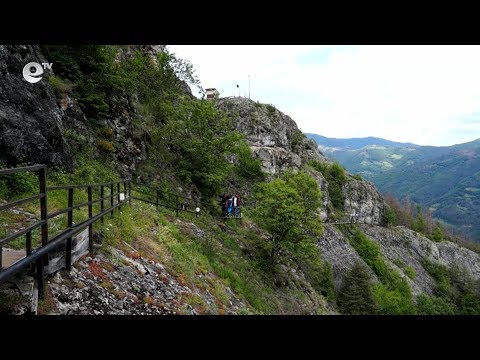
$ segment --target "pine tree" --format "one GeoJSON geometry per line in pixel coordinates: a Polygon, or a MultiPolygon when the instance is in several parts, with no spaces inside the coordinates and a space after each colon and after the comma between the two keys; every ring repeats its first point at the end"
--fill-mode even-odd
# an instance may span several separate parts
{"type": "Polygon", "coordinates": [[[338,296],[338,304],[340,311],[344,314],[360,315],[377,314],[377,307],[375,302],[370,284],[370,277],[364,265],[363,265],[358,261],[347,274],[345,277],[343,285],[338,296]]]}

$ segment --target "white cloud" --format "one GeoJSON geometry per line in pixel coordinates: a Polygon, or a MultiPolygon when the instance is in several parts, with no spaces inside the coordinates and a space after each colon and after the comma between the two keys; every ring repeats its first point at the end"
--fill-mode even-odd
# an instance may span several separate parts
{"type": "Polygon", "coordinates": [[[239,95],[235,85],[240,84],[241,95],[248,94],[248,75],[251,75],[251,96],[253,100],[274,104],[278,108],[292,117],[303,131],[334,137],[351,137],[376,136],[399,141],[409,141],[424,145],[448,145],[472,140],[480,136],[480,126],[476,123],[465,124],[463,120],[480,110],[480,46],[267,46],[198,46],[168,46],[178,56],[188,59],[192,62],[204,87],[216,87],[223,96],[239,95]]]}

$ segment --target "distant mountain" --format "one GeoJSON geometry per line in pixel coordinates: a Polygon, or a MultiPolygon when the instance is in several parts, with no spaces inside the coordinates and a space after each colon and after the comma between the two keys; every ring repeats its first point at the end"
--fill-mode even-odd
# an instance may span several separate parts
{"type": "Polygon", "coordinates": [[[323,147],[346,149],[354,150],[362,148],[366,146],[373,145],[396,147],[417,147],[419,146],[411,143],[406,143],[396,142],[380,138],[373,137],[355,138],[349,138],[345,139],[337,138],[329,138],[316,134],[306,133],[307,137],[308,137],[316,141],[318,145],[320,145],[323,147]]]}
{"type": "Polygon", "coordinates": [[[477,241],[480,241],[480,139],[467,143],[443,147],[423,146],[407,143],[399,143],[377,138],[343,139],[332,139],[313,134],[306,135],[315,140],[325,155],[338,161],[350,172],[359,174],[371,181],[384,193],[390,193],[400,199],[407,196],[415,202],[431,208],[435,217],[455,227],[477,241]]]}

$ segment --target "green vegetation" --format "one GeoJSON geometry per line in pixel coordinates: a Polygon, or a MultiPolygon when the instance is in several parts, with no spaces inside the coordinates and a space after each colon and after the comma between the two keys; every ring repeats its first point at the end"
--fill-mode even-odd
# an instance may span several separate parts
{"type": "Polygon", "coordinates": [[[344,279],[343,285],[338,294],[338,302],[337,302],[339,309],[343,314],[362,315],[369,315],[376,314],[378,310],[373,294],[370,282],[370,277],[364,266],[361,263],[357,262],[347,274],[344,279]]]}
{"type": "Polygon", "coordinates": [[[382,222],[384,226],[389,226],[387,227],[394,226],[397,224],[397,219],[396,214],[394,209],[390,207],[389,206],[383,214],[382,222]]]}
{"type": "Polygon", "coordinates": [[[25,194],[30,195],[38,191],[38,174],[31,172],[21,172],[17,173],[5,175],[0,178],[0,198],[7,199],[11,199],[20,197],[25,194]]]}
{"type": "Polygon", "coordinates": [[[261,165],[261,161],[253,156],[251,150],[246,142],[241,142],[238,146],[238,167],[236,167],[236,173],[241,177],[251,182],[264,180],[265,176],[262,170],[261,165]]]}
{"type": "Polygon", "coordinates": [[[383,192],[393,194],[397,199],[401,199],[406,195],[415,202],[423,206],[432,208],[434,217],[440,219],[450,226],[454,227],[464,237],[480,241],[480,191],[478,191],[480,182],[479,141],[445,147],[420,146],[390,142],[382,139],[330,139],[310,134],[320,145],[328,147],[323,149],[326,155],[340,162],[350,173],[358,173],[375,184],[383,192]],[[371,144],[378,144],[382,146],[375,146],[371,144]]]}
{"type": "MultiPolygon", "coordinates": [[[[229,301],[224,286],[230,287],[240,299],[246,303],[248,308],[247,313],[264,314],[302,313],[304,291],[302,286],[295,284],[296,280],[280,269],[274,273],[267,270],[268,264],[262,257],[262,250],[258,246],[263,236],[249,219],[243,219],[242,223],[234,227],[229,224],[212,222],[211,218],[205,217],[196,218],[188,214],[181,213],[177,222],[169,211],[156,212],[153,206],[136,202],[135,206],[126,206],[113,218],[107,220],[101,229],[104,235],[103,243],[130,251],[129,247],[124,248],[123,240],[138,250],[141,256],[159,261],[181,283],[191,288],[195,287],[202,291],[208,290],[219,301],[214,305],[205,304],[198,296],[187,296],[181,299],[180,303],[189,304],[202,314],[215,313],[212,306],[217,306],[219,313],[229,301]],[[288,283],[279,287],[278,283],[288,283]],[[198,237],[199,229],[203,235],[198,237]]],[[[328,292],[331,287],[323,286],[328,292]]],[[[104,252],[109,248],[104,246],[104,252]]],[[[324,284],[329,281],[321,280],[324,284]]]]}
{"type": "Polygon", "coordinates": [[[329,184],[328,191],[331,202],[335,209],[341,212],[345,211],[344,210],[344,206],[345,198],[342,189],[347,180],[346,172],[344,168],[337,162],[331,164],[325,163],[321,163],[317,161],[312,161],[308,164],[319,172],[321,172],[329,184]]]}
{"type": "Polygon", "coordinates": [[[59,77],[53,75],[48,78],[50,84],[55,92],[57,96],[61,97],[72,92],[73,88],[72,84],[68,82],[63,80],[59,77]]]}
{"type": "Polygon", "coordinates": [[[352,232],[346,226],[339,226],[345,235],[349,236],[350,243],[359,255],[373,271],[380,281],[380,284],[375,285],[373,288],[374,297],[380,314],[413,314],[416,312],[410,288],[406,280],[395,271],[387,265],[385,261],[378,245],[359,230],[357,229],[352,232]]]}
{"type": "Polygon", "coordinates": [[[302,144],[306,137],[305,134],[298,129],[294,129],[294,130],[291,136],[291,147],[292,151],[296,151],[301,144],[302,144]]]}
{"type": "Polygon", "coordinates": [[[455,310],[453,306],[443,298],[434,296],[429,296],[424,294],[420,294],[417,299],[417,313],[420,315],[455,315],[455,310]]]}
{"type": "Polygon", "coordinates": [[[408,266],[404,269],[404,273],[411,279],[414,280],[416,276],[416,272],[414,268],[410,266],[408,266]]]}
{"type": "Polygon", "coordinates": [[[252,216],[261,227],[270,233],[269,241],[265,242],[264,248],[269,254],[270,264],[275,264],[280,256],[293,256],[299,251],[314,247],[313,236],[321,234],[321,226],[316,213],[321,201],[320,191],[314,179],[304,172],[295,173],[287,171],[282,177],[269,182],[258,184],[255,190],[255,197],[258,205],[252,212],[252,216]]]}
{"type": "Polygon", "coordinates": [[[448,268],[446,266],[429,261],[426,257],[422,264],[424,268],[435,280],[437,285],[434,291],[434,297],[427,299],[422,299],[422,312],[435,314],[439,307],[448,308],[448,313],[452,313],[463,315],[480,314],[480,296],[477,285],[465,268],[455,265],[448,268]]]}
{"type": "Polygon", "coordinates": [[[20,295],[16,294],[12,294],[1,292],[0,293],[0,315],[3,314],[9,314],[15,307],[19,303],[25,300],[20,295]]]}

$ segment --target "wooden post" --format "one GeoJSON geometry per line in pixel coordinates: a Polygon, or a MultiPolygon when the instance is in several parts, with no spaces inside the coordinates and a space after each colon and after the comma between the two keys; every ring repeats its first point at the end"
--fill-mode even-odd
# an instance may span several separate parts
{"type": "MultiPolygon", "coordinates": [[[[48,232],[47,209],[47,201],[46,178],[46,169],[45,167],[38,170],[39,182],[39,191],[43,195],[40,200],[40,213],[41,211],[40,217],[44,222],[41,226],[41,235],[42,247],[48,244],[48,232]]],[[[49,262],[48,253],[43,257],[43,264],[47,266],[49,262]]],[[[43,273],[43,266],[42,271],[43,273]]]]}
{"type": "Polygon", "coordinates": [[[159,189],[156,189],[156,206],[158,212],[159,210],[159,189]]]}
{"type": "MultiPolygon", "coordinates": [[[[67,225],[69,229],[73,229],[73,202],[74,188],[72,187],[68,189],[68,206],[69,210],[67,214],[67,225]]],[[[71,270],[72,256],[72,237],[67,238],[66,247],[66,267],[69,272],[71,270]]]]}
{"type": "MultiPolygon", "coordinates": [[[[93,216],[92,201],[92,187],[88,185],[87,191],[88,189],[88,217],[90,220],[93,216]]],[[[89,240],[89,251],[92,256],[93,252],[93,224],[90,224],[88,228],[89,240]]]]}

